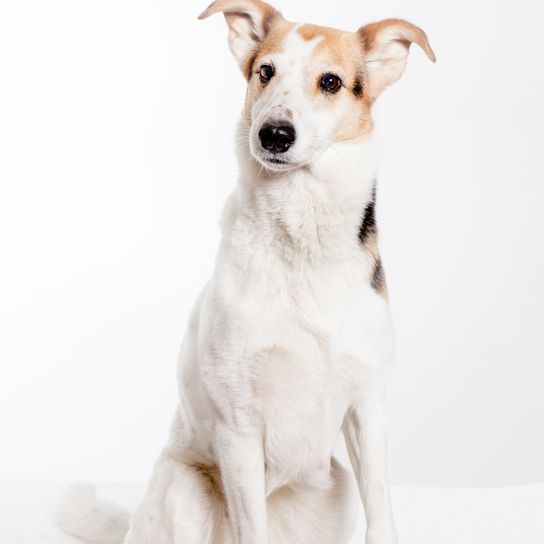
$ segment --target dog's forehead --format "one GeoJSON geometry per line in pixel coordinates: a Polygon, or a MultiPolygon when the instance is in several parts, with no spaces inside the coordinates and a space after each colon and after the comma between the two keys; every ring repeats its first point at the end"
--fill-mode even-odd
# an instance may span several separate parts
{"type": "Polygon", "coordinates": [[[261,56],[279,54],[293,60],[309,62],[313,59],[321,59],[334,64],[340,65],[354,62],[361,55],[361,51],[357,46],[357,41],[354,34],[340,30],[311,24],[299,24],[282,21],[274,27],[262,44],[259,52],[261,56]]]}
{"type": "Polygon", "coordinates": [[[343,31],[338,29],[309,24],[299,25],[296,31],[304,40],[309,42],[316,41],[319,43],[314,54],[326,56],[339,63],[346,60],[346,57],[354,53],[353,48],[355,38],[353,33],[343,31]]]}

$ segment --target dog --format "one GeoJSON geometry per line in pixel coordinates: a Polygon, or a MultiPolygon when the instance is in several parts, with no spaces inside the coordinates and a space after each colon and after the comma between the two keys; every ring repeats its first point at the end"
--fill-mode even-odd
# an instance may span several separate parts
{"type": "Polygon", "coordinates": [[[216,0],[200,16],[200,20],[222,12],[227,24],[229,46],[247,81],[247,94],[238,132],[239,184],[227,203],[222,220],[222,238],[213,275],[196,302],[182,346],[178,370],[179,401],[168,442],[156,464],[145,498],[132,516],[110,504],[96,501],[92,488],[79,486],[70,490],[62,502],[57,519],[64,530],[88,542],[106,544],[342,544],[348,542],[355,528],[359,495],[366,513],[366,544],[395,544],[398,540],[392,513],[386,468],[386,440],[384,406],[385,372],[392,355],[392,330],[385,277],[378,249],[375,211],[377,162],[371,107],[382,91],[402,76],[411,43],[417,43],[434,63],[435,57],[424,32],[406,20],[391,19],[369,24],[354,32],[291,22],[262,0],[216,0]],[[333,449],[342,431],[355,477],[333,457],[333,449]]]}

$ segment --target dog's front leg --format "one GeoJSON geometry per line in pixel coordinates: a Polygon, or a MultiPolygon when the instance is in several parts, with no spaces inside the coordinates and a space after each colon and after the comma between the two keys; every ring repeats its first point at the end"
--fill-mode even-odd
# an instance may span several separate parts
{"type": "Polygon", "coordinates": [[[396,544],[398,539],[393,519],[386,465],[386,432],[384,386],[383,379],[375,377],[357,401],[350,408],[345,418],[343,428],[346,444],[357,481],[364,506],[367,524],[366,544],[396,544]]]}
{"type": "Polygon", "coordinates": [[[268,540],[267,531],[267,520],[265,490],[264,456],[262,438],[255,429],[235,429],[226,423],[219,423],[216,430],[216,445],[224,491],[227,504],[227,513],[234,544],[267,544],[268,540]]]}
{"type": "MultiPolygon", "coordinates": [[[[258,341],[254,343],[254,325],[246,319],[240,309],[243,305],[241,295],[225,303],[225,295],[233,288],[222,285],[217,288],[217,297],[210,297],[211,305],[204,313],[204,318],[210,318],[203,337],[211,339],[204,344],[200,367],[200,374],[213,407],[214,419],[210,422],[213,430],[211,449],[219,470],[226,506],[227,519],[231,534],[229,544],[268,544],[268,531],[265,480],[264,424],[254,380],[267,360],[269,350],[258,341]],[[215,304],[222,297],[223,303],[215,304]]],[[[221,277],[223,282],[229,285],[227,272],[222,272],[221,277]]]]}

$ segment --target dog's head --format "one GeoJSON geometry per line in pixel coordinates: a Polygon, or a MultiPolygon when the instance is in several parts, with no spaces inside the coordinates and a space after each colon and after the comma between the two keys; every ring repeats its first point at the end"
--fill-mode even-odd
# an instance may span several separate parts
{"type": "Polygon", "coordinates": [[[371,130],[372,124],[370,109],[374,101],[384,88],[398,80],[403,73],[411,43],[417,43],[434,63],[435,58],[424,31],[403,20],[391,19],[367,25],[352,33],[308,24],[295,24],[284,19],[279,12],[261,0],[216,0],[198,17],[202,19],[222,11],[229,28],[229,45],[248,82],[244,116],[248,129],[249,148],[252,156],[269,170],[281,172],[309,165],[322,153],[337,142],[355,140],[371,130]]]}

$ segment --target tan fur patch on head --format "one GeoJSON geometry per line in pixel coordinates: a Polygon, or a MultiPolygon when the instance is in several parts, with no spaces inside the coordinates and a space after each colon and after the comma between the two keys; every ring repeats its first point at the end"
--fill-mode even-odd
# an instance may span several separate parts
{"type": "Polygon", "coordinates": [[[257,72],[256,60],[267,56],[273,53],[281,52],[286,35],[292,30],[294,24],[282,18],[276,18],[272,20],[272,24],[266,37],[255,49],[245,62],[244,71],[247,75],[249,85],[246,97],[244,112],[245,118],[250,119],[250,109],[252,104],[263,89],[257,89],[252,84],[252,80],[257,72]]]}
{"type": "Polygon", "coordinates": [[[266,37],[252,52],[247,58],[243,66],[243,71],[246,75],[247,79],[250,80],[255,71],[254,67],[255,61],[258,57],[264,56],[268,54],[281,51],[282,43],[286,35],[294,25],[282,18],[274,18],[269,21],[269,29],[266,37]]]}
{"type": "Polygon", "coordinates": [[[285,37],[291,31],[295,24],[284,19],[279,20],[275,21],[265,39],[261,43],[257,52],[258,56],[262,56],[281,51],[285,37]]]}
{"type": "MultiPolygon", "coordinates": [[[[332,28],[309,24],[304,24],[296,30],[304,40],[311,40],[321,38],[315,49],[315,57],[320,56],[330,64],[340,67],[343,73],[343,79],[344,91],[348,93],[353,106],[355,115],[351,116],[348,122],[343,124],[336,137],[336,141],[345,141],[359,137],[372,129],[372,121],[370,113],[371,100],[364,91],[366,76],[364,69],[364,55],[359,36],[355,33],[347,32],[332,28]]],[[[318,97],[323,93],[317,83],[313,93],[318,97]]],[[[330,99],[330,107],[334,107],[334,95],[330,99]]]]}
{"type": "Polygon", "coordinates": [[[362,51],[354,34],[336,29],[317,25],[305,24],[298,28],[297,31],[303,39],[310,41],[317,38],[321,38],[315,50],[315,55],[321,55],[325,57],[335,64],[352,67],[362,62],[362,51]]]}

